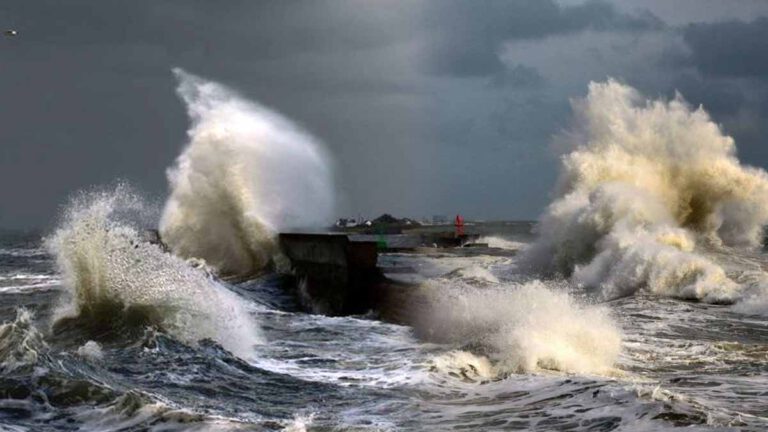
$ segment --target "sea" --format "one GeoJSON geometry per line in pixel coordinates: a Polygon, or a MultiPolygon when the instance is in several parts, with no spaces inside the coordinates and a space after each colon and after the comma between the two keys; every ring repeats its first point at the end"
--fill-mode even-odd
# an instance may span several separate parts
{"type": "MultiPolygon", "coordinates": [[[[18,431],[245,430],[249,431],[548,430],[599,431],[624,430],[765,430],[768,426],[768,328],[765,316],[736,312],[729,306],[641,294],[600,302],[563,279],[532,278],[516,272],[519,253],[535,239],[533,222],[498,222],[466,227],[482,233],[486,247],[381,254],[378,264],[391,279],[462,294],[443,303],[435,324],[450,336],[439,338],[422,337],[418,329],[383,322],[375,315],[331,317],[302,312],[284,274],[273,273],[232,284],[213,279],[209,281],[236,296],[259,331],[258,339],[234,353],[212,337],[194,341],[147,318],[131,318],[126,311],[103,307],[72,323],[56,317],[69,293],[53,256],[40,235],[5,232],[0,240],[0,429],[18,431]],[[126,314],[120,320],[98,314],[126,314]]],[[[753,266],[765,266],[767,256],[760,253],[740,258],[753,266]]],[[[220,319],[237,319],[225,311],[220,319]]],[[[155,313],[176,313],[170,307],[155,313]]]]}
{"type": "MultiPolygon", "coordinates": [[[[168,195],[150,199],[124,182],[74,191],[60,214],[47,215],[51,228],[37,233],[0,231],[0,431],[589,431],[768,431],[768,256],[763,246],[768,216],[768,172],[740,162],[734,139],[701,107],[690,106],[682,97],[652,100],[616,79],[590,83],[587,96],[572,102],[573,119],[553,140],[559,179],[537,221],[467,222],[465,232],[480,235],[473,248],[395,248],[403,236],[387,236],[377,262],[384,276],[408,294],[390,307],[408,309],[408,319],[394,322],[375,309],[358,316],[329,316],[313,313],[312,300],[296,296],[296,283],[277,239],[278,233],[328,225],[342,211],[337,162],[329,147],[285,117],[220,84],[176,68],[177,91],[189,117],[188,141],[168,171],[168,195]],[[162,243],[147,241],[146,228],[158,229],[162,243]]],[[[502,194],[482,197],[510,209],[533,206],[516,200],[525,184],[515,184],[502,194]]],[[[482,216],[485,209],[463,207],[482,216]]]]}

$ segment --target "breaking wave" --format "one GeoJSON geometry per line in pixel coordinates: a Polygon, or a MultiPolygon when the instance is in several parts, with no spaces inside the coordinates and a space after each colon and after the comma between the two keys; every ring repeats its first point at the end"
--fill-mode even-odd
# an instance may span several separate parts
{"type": "Polygon", "coordinates": [[[30,368],[36,364],[40,355],[45,353],[48,348],[42,335],[34,325],[32,313],[25,309],[16,309],[16,320],[0,324],[0,370],[4,375],[21,369],[30,368]]]}
{"type": "Polygon", "coordinates": [[[56,315],[56,325],[63,325],[74,320],[78,326],[94,327],[102,331],[148,325],[154,325],[188,343],[208,338],[219,342],[224,348],[241,357],[250,357],[253,345],[260,342],[259,327],[248,312],[246,302],[215,281],[205,272],[162,250],[160,246],[143,241],[139,230],[130,220],[140,219],[147,209],[142,200],[125,186],[120,185],[113,190],[83,194],[73,200],[65,212],[61,225],[46,241],[46,245],[55,257],[67,294],[56,315]]]}
{"type": "Polygon", "coordinates": [[[435,359],[432,366],[437,370],[450,372],[471,379],[484,379],[538,370],[553,370],[572,373],[597,374],[611,374],[621,348],[621,332],[604,307],[579,304],[567,292],[548,289],[541,281],[519,285],[503,284],[479,288],[466,284],[441,284],[423,287],[431,291],[428,311],[417,323],[417,330],[427,339],[459,345],[459,351],[453,351],[435,359]]]}
{"type": "Polygon", "coordinates": [[[326,225],[330,220],[334,203],[331,166],[320,143],[282,116],[256,103],[247,100],[222,85],[199,78],[180,69],[174,69],[179,82],[178,94],[185,103],[192,125],[188,132],[189,142],[168,173],[171,192],[161,219],[160,230],[164,242],[179,256],[201,258],[221,273],[241,275],[257,272],[269,264],[275,252],[275,236],[278,231],[326,225]]]}
{"type": "Polygon", "coordinates": [[[493,248],[517,251],[521,250],[525,248],[526,244],[521,242],[510,240],[502,237],[496,236],[483,236],[478,239],[476,243],[484,243],[488,244],[488,247],[493,248]]]}
{"type": "Polygon", "coordinates": [[[739,298],[741,289],[703,249],[729,246],[743,248],[757,246],[761,241],[762,227],[768,220],[768,175],[762,170],[741,165],[737,159],[734,139],[723,134],[720,128],[701,107],[694,109],[679,95],[669,101],[645,99],[631,87],[610,80],[604,83],[590,83],[588,97],[573,102],[575,125],[557,139],[571,151],[562,157],[562,171],[555,199],[541,218],[538,241],[525,252],[525,261],[538,271],[568,275],[574,282],[594,289],[603,297],[609,299],[630,294],[643,287],[656,294],[715,302],[733,302],[739,298]]]}

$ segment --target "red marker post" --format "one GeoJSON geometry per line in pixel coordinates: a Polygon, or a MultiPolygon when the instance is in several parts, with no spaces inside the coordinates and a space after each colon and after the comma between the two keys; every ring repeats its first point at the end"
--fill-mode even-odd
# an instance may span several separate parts
{"type": "Polygon", "coordinates": [[[458,214],[457,215],[455,219],[455,227],[456,237],[460,237],[464,235],[464,220],[462,216],[458,214]]]}

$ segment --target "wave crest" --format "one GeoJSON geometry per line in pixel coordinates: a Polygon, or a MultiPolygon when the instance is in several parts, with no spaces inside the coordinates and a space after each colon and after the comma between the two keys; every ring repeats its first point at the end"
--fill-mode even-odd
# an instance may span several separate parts
{"type": "Polygon", "coordinates": [[[440,286],[427,286],[429,301],[428,312],[418,320],[417,327],[420,333],[433,340],[457,344],[487,356],[492,362],[492,367],[470,354],[452,354],[437,361],[438,369],[456,369],[456,362],[467,363],[464,367],[481,377],[533,371],[543,369],[575,373],[610,374],[620,351],[622,334],[604,307],[579,304],[566,292],[551,290],[539,281],[517,286],[504,284],[492,287],[477,288],[462,284],[449,285],[441,281],[440,286]]]}
{"type": "Polygon", "coordinates": [[[84,194],[73,200],[65,213],[62,224],[46,241],[46,245],[54,256],[68,291],[55,319],[57,325],[64,325],[74,320],[77,326],[87,326],[102,330],[128,328],[147,325],[155,325],[186,342],[192,343],[205,338],[213,339],[235,354],[245,358],[251,354],[253,345],[260,342],[258,325],[249,314],[245,302],[208,276],[204,271],[194,268],[181,259],[163,251],[159,246],[142,241],[138,229],[129,222],[128,214],[140,214],[146,210],[143,201],[126,186],[120,185],[113,190],[84,194]]]}
{"type": "Polygon", "coordinates": [[[245,275],[260,271],[269,264],[277,250],[275,238],[278,231],[322,225],[330,222],[334,201],[330,163],[319,142],[282,116],[256,103],[246,100],[220,84],[204,80],[179,69],[174,69],[179,82],[178,93],[186,105],[192,124],[188,132],[189,142],[168,174],[171,191],[161,219],[160,230],[164,241],[178,256],[202,258],[223,274],[245,275]]]}
{"type": "Polygon", "coordinates": [[[717,302],[731,302],[739,297],[739,288],[715,262],[699,251],[697,244],[755,247],[761,243],[762,227],[768,220],[768,174],[761,170],[741,165],[736,157],[734,140],[723,133],[702,108],[693,109],[678,95],[671,101],[648,101],[630,87],[609,79],[606,83],[591,83],[586,99],[573,102],[575,126],[557,139],[572,150],[563,156],[557,197],[541,218],[539,239],[525,254],[525,261],[539,271],[572,275],[575,282],[597,289],[607,298],[628,294],[645,287],[659,294],[717,302]]]}

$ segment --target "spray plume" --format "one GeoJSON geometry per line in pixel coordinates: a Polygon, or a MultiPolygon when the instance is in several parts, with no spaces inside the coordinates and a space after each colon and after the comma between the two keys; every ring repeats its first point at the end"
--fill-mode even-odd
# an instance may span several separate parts
{"type": "Polygon", "coordinates": [[[54,319],[58,327],[74,321],[76,326],[93,328],[102,332],[110,329],[119,332],[151,325],[171,334],[184,342],[194,343],[202,339],[212,339],[240,357],[247,358],[252,355],[253,346],[261,342],[259,326],[250,315],[247,304],[239,297],[211,278],[206,272],[142,239],[140,226],[146,217],[148,208],[141,198],[124,185],[118,185],[115,189],[81,194],[68,205],[59,228],[45,241],[49,251],[53,254],[67,290],[54,319]]]}
{"type": "Polygon", "coordinates": [[[704,247],[755,247],[761,242],[762,227],[768,220],[768,175],[762,170],[741,165],[737,158],[733,139],[725,135],[702,108],[694,109],[678,95],[671,101],[648,101],[632,88],[612,80],[602,83],[590,83],[587,98],[573,102],[574,127],[557,138],[572,150],[562,157],[562,170],[556,197],[541,219],[539,240],[526,253],[527,262],[540,271],[570,275],[575,282],[597,289],[606,299],[626,295],[644,287],[657,294],[716,302],[731,302],[737,299],[739,288],[716,263],[701,252],[704,247]]]}
{"type": "Polygon", "coordinates": [[[178,93],[186,105],[192,124],[188,132],[189,142],[168,173],[171,192],[161,219],[160,230],[163,239],[177,256],[201,258],[221,273],[242,275],[256,272],[268,265],[275,252],[275,235],[280,231],[324,225],[329,221],[334,205],[331,165],[320,143],[282,116],[256,103],[246,100],[222,85],[199,78],[180,69],[174,69],[179,82],[178,93]]]}

